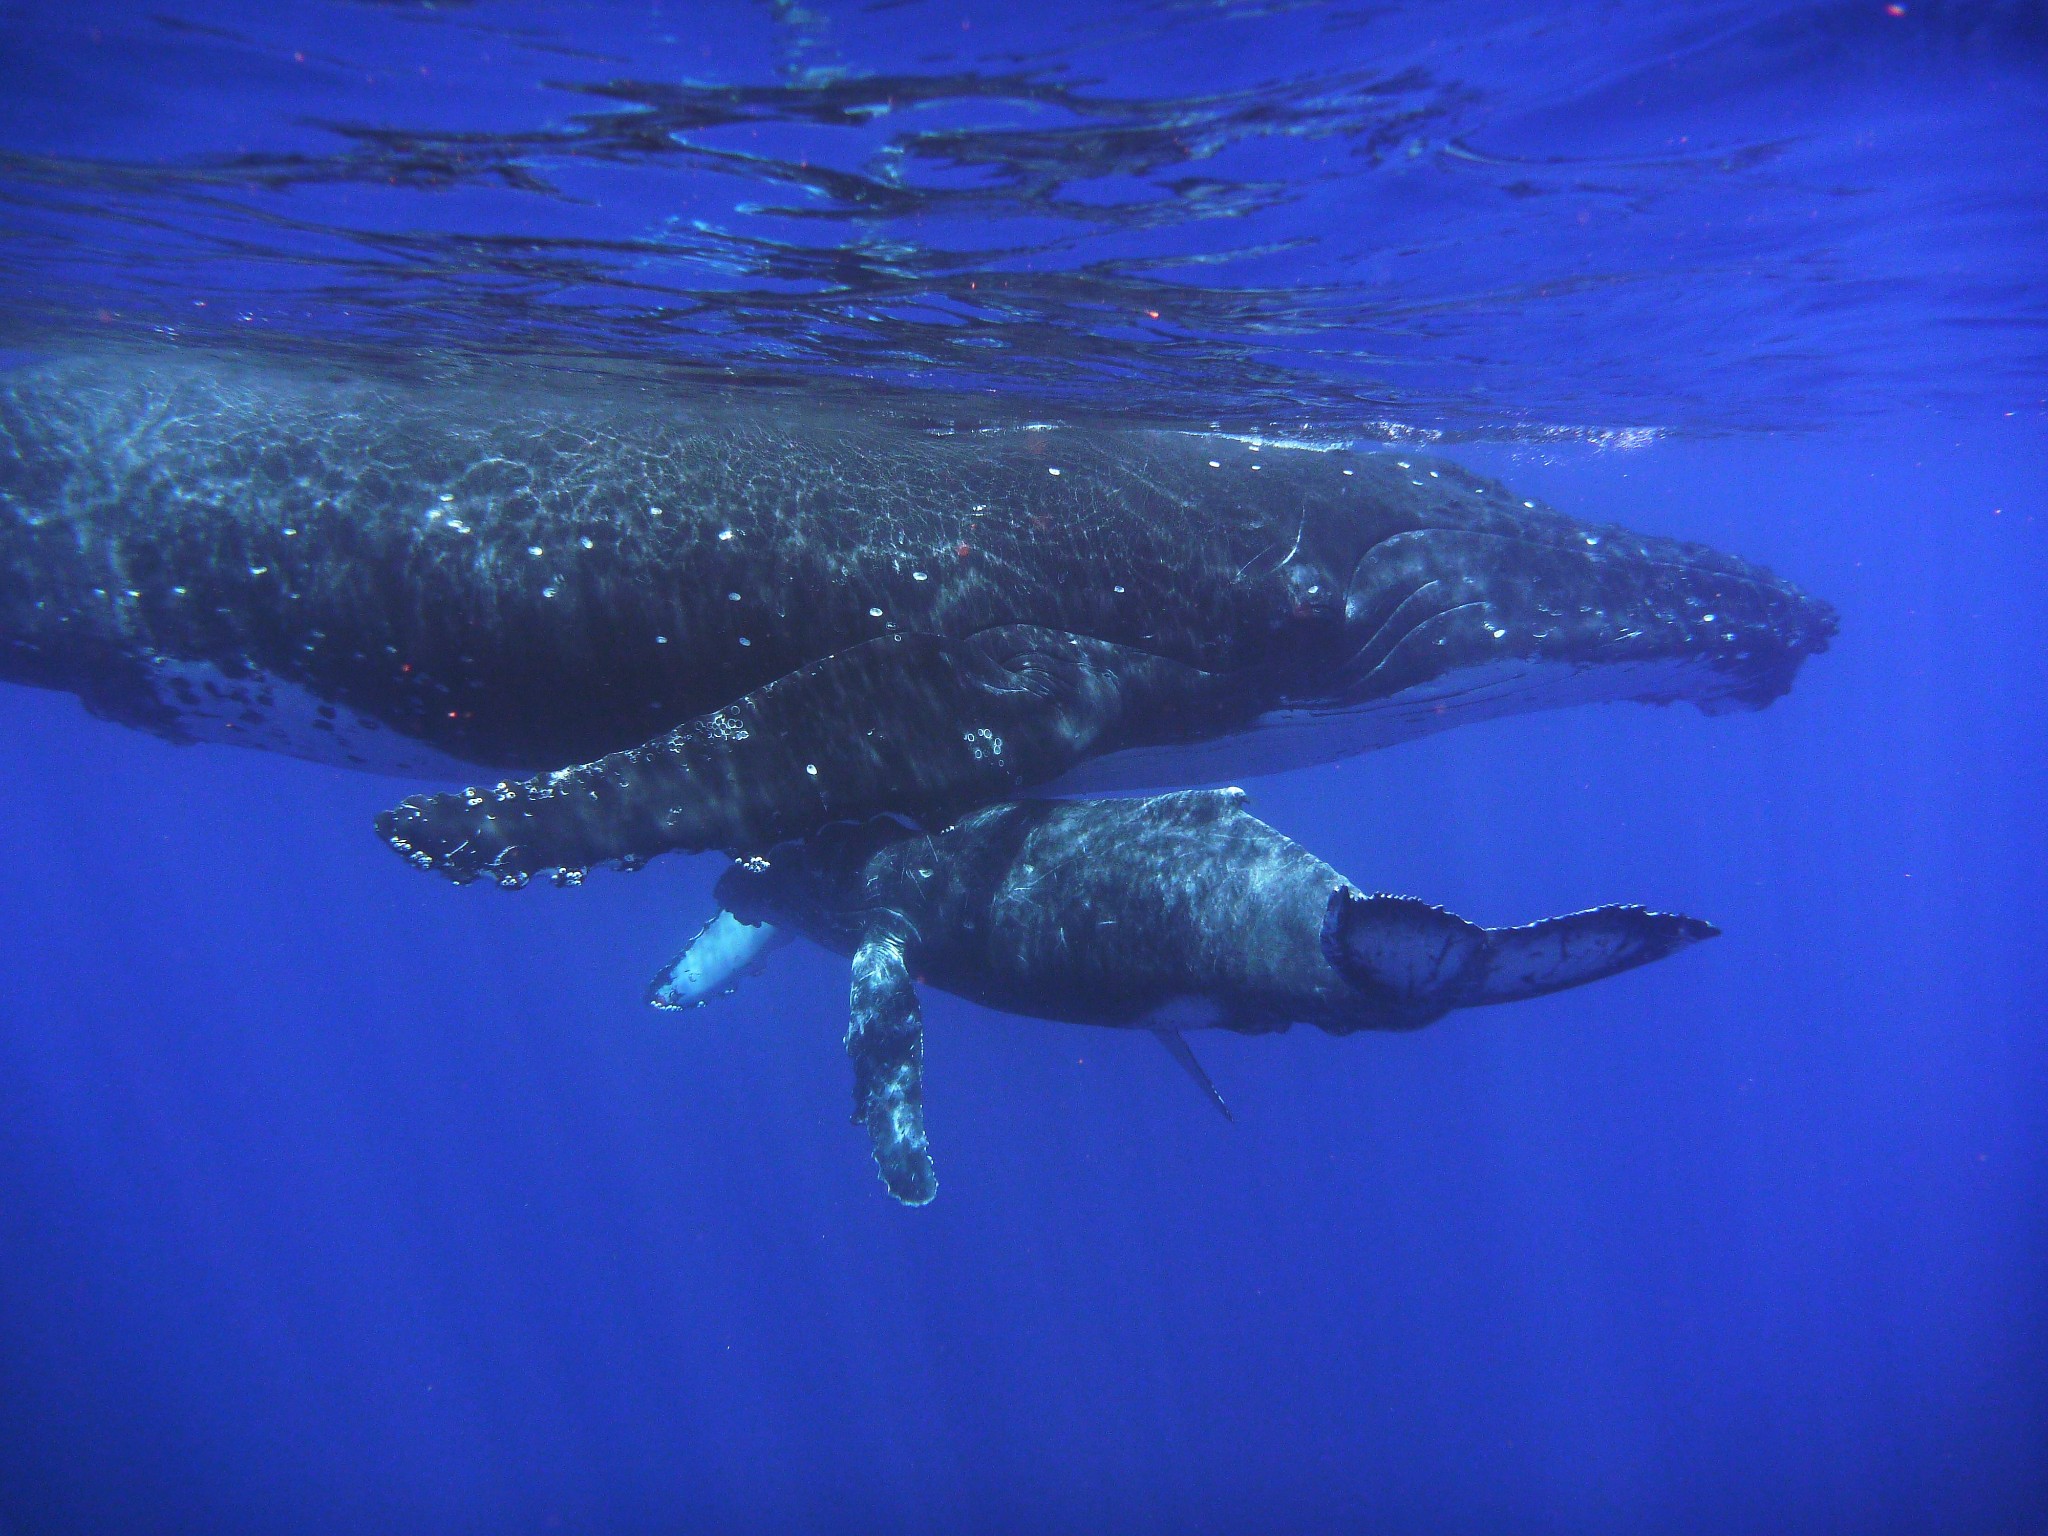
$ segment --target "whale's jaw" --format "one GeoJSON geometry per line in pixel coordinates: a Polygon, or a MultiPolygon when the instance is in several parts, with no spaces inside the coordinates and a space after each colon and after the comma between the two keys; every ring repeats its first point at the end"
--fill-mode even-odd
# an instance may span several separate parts
{"type": "Polygon", "coordinates": [[[1835,610],[1763,568],[1701,545],[1582,523],[1527,508],[1513,526],[1423,527],[1387,537],[1368,550],[1354,567],[1345,598],[1345,624],[1352,651],[1334,695],[1318,701],[1342,706],[1431,697],[1432,688],[1455,714],[1462,699],[1481,709],[1507,678],[1527,678],[1530,708],[1563,688],[1562,700],[1693,701],[1709,713],[1762,707],[1788,691],[1805,658],[1825,650],[1839,627],[1835,610]],[[1583,700],[1569,673],[1609,672],[1606,682],[1585,679],[1583,700]]]}
{"type": "Polygon", "coordinates": [[[1156,792],[1184,785],[1221,785],[1329,763],[1472,724],[1520,713],[1608,702],[1691,700],[1712,711],[1700,691],[1714,686],[1703,661],[1661,660],[1611,667],[1506,659],[1433,679],[1386,698],[1348,705],[1281,709],[1262,714],[1245,730],[1205,741],[1107,755],[1084,764],[1047,787],[1055,795],[1156,792]]]}

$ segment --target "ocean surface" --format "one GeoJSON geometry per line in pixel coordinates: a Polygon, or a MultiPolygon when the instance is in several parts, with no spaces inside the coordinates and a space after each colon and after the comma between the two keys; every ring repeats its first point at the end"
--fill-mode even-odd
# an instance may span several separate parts
{"type": "Polygon", "coordinates": [[[172,747],[44,691],[0,691],[0,1532],[19,1533],[863,1532],[2034,1533],[2048,1531],[2048,111],[2048,10],[2034,0],[1656,4],[558,0],[0,0],[0,366],[98,344],[275,356],[368,374],[619,376],[621,387],[859,398],[936,420],[1148,422],[1302,440],[1425,444],[1576,515],[1704,541],[1764,563],[1839,607],[1841,636],[1770,709],[1726,717],[1624,704],[1520,716],[1250,785],[1253,810],[1358,880],[1498,924],[1619,900],[1712,918],[1718,942],[1597,986],[1396,1035],[1198,1038],[1236,1118],[1226,1125],[1144,1034],[1024,1021],[928,994],[927,1099],[943,1194],[919,1211],[891,1203],[848,1116],[845,961],[801,946],[715,1009],[655,1014],[643,987],[709,909],[709,856],[512,896],[411,873],[370,835],[371,816],[416,785],[223,746],[172,747]]]}

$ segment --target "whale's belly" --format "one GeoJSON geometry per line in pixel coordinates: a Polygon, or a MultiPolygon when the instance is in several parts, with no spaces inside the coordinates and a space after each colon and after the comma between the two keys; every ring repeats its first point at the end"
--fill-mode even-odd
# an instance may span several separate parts
{"type": "Polygon", "coordinates": [[[170,732],[186,742],[228,744],[261,749],[328,765],[410,778],[459,783],[475,781],[481,770],[438,748],[316,694],[298,684],[262,671],[235,676],[208,662],[157,658],[146,673],[157,703],[168,713],[170,732]]]}

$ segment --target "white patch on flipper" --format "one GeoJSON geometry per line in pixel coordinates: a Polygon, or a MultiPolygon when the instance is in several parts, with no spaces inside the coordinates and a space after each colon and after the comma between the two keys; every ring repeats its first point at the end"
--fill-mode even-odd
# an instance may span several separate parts
{"type": "Polygon", "coordinates": [[[673,961],[658,973],[649,989],[648,1000],[655,1007],[674,1010],[701,1006],[715,996],[733,992],[737,978],[771,952],[789,942],[790,934],[769,923],[748,924],[722,909],[703,926],[673,961]]]}
{"type": "Polygon", "coordinates": [[[1055,796],[1148,790],[1183,784],[1217,784],[1333,762],[1461,725],[1533,710],[1624,700],[1695,697],[1700,678],[1714,669],[1703,659],[1591,665],[1516,660],[1462,670],[1386,698],[1350,708],[1275,710],[1262,715],[1248,730],[1206,741],[1135,749],[1086,761],[1041,790],[1055,796]]]}
{"type": "Polygon", "coordinates": [[[175,716],[176,727],[187,741],[254,747],[321,763],[397,776],[464,782],[475,778],[477,766],[315,695],[302,686],[261,671],[235,678],[212,663],[157,657],[147,672],[158,701],[175,716]]]}

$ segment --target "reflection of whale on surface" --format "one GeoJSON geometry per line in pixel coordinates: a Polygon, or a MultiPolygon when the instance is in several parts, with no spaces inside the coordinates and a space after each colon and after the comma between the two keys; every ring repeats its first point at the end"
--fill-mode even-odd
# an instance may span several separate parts
{"type": "Polygon", "coordinates": [[[1214,789],[1133,800],[1011,803],[988,808],[934,835],[884,819],[844,826],[729,869],[716,890],[722,912],[656,981],[652,1000],[673,1007],[703,1001],[790,932],[852,956],[851,1020],[845,1042],[855,1068],[856,1122],[867,1125],[883,1179],[898,1200],[922,1204],[936,1192],[922,1119],[922,1033],[914,979],[1011,1013],[1072,1022],[1154,1029],[1214,1096],[1178,1031],[1195,1026],[1263,1034],[1305,1021],[1333,1033],[1420,1027],[1455,1009],[1536,997],[1643,965],[1716,933],[1706,922],[1624,906],[1603,907],[1512,929],[1484,929],[1412,898],[1362,894],[1329,866],[1245,811],[1242,791],[1214,789]]]}
{"type": "Polygon", "coordinates": [[[886,417],[777,401],[686,403],[612,383],[553,387],[338,381],[309,370],[115,354],[18,371],[0,387],[0,677],[75,691],[97,712],[181,740],[229,740],[364,766],[445,775],[589,764],[501,788],[411,801],[383,820],[383,834],[421,865],[515,884],[531,873],[682,848],[756,849],[835,820],[893,811],[934,825],[1037,784],[1153,786],[1224,779],[1346,754],[1512,710],[1605,699],[1691,700],[1711,709],[1766,704],[1833,632],[1832,611],[1767,572],[1703,547],[1572,522],[1448,464],[1405,454],[1263,450],[1224,437],[1096,428],[929,433],[886,417]]]}

